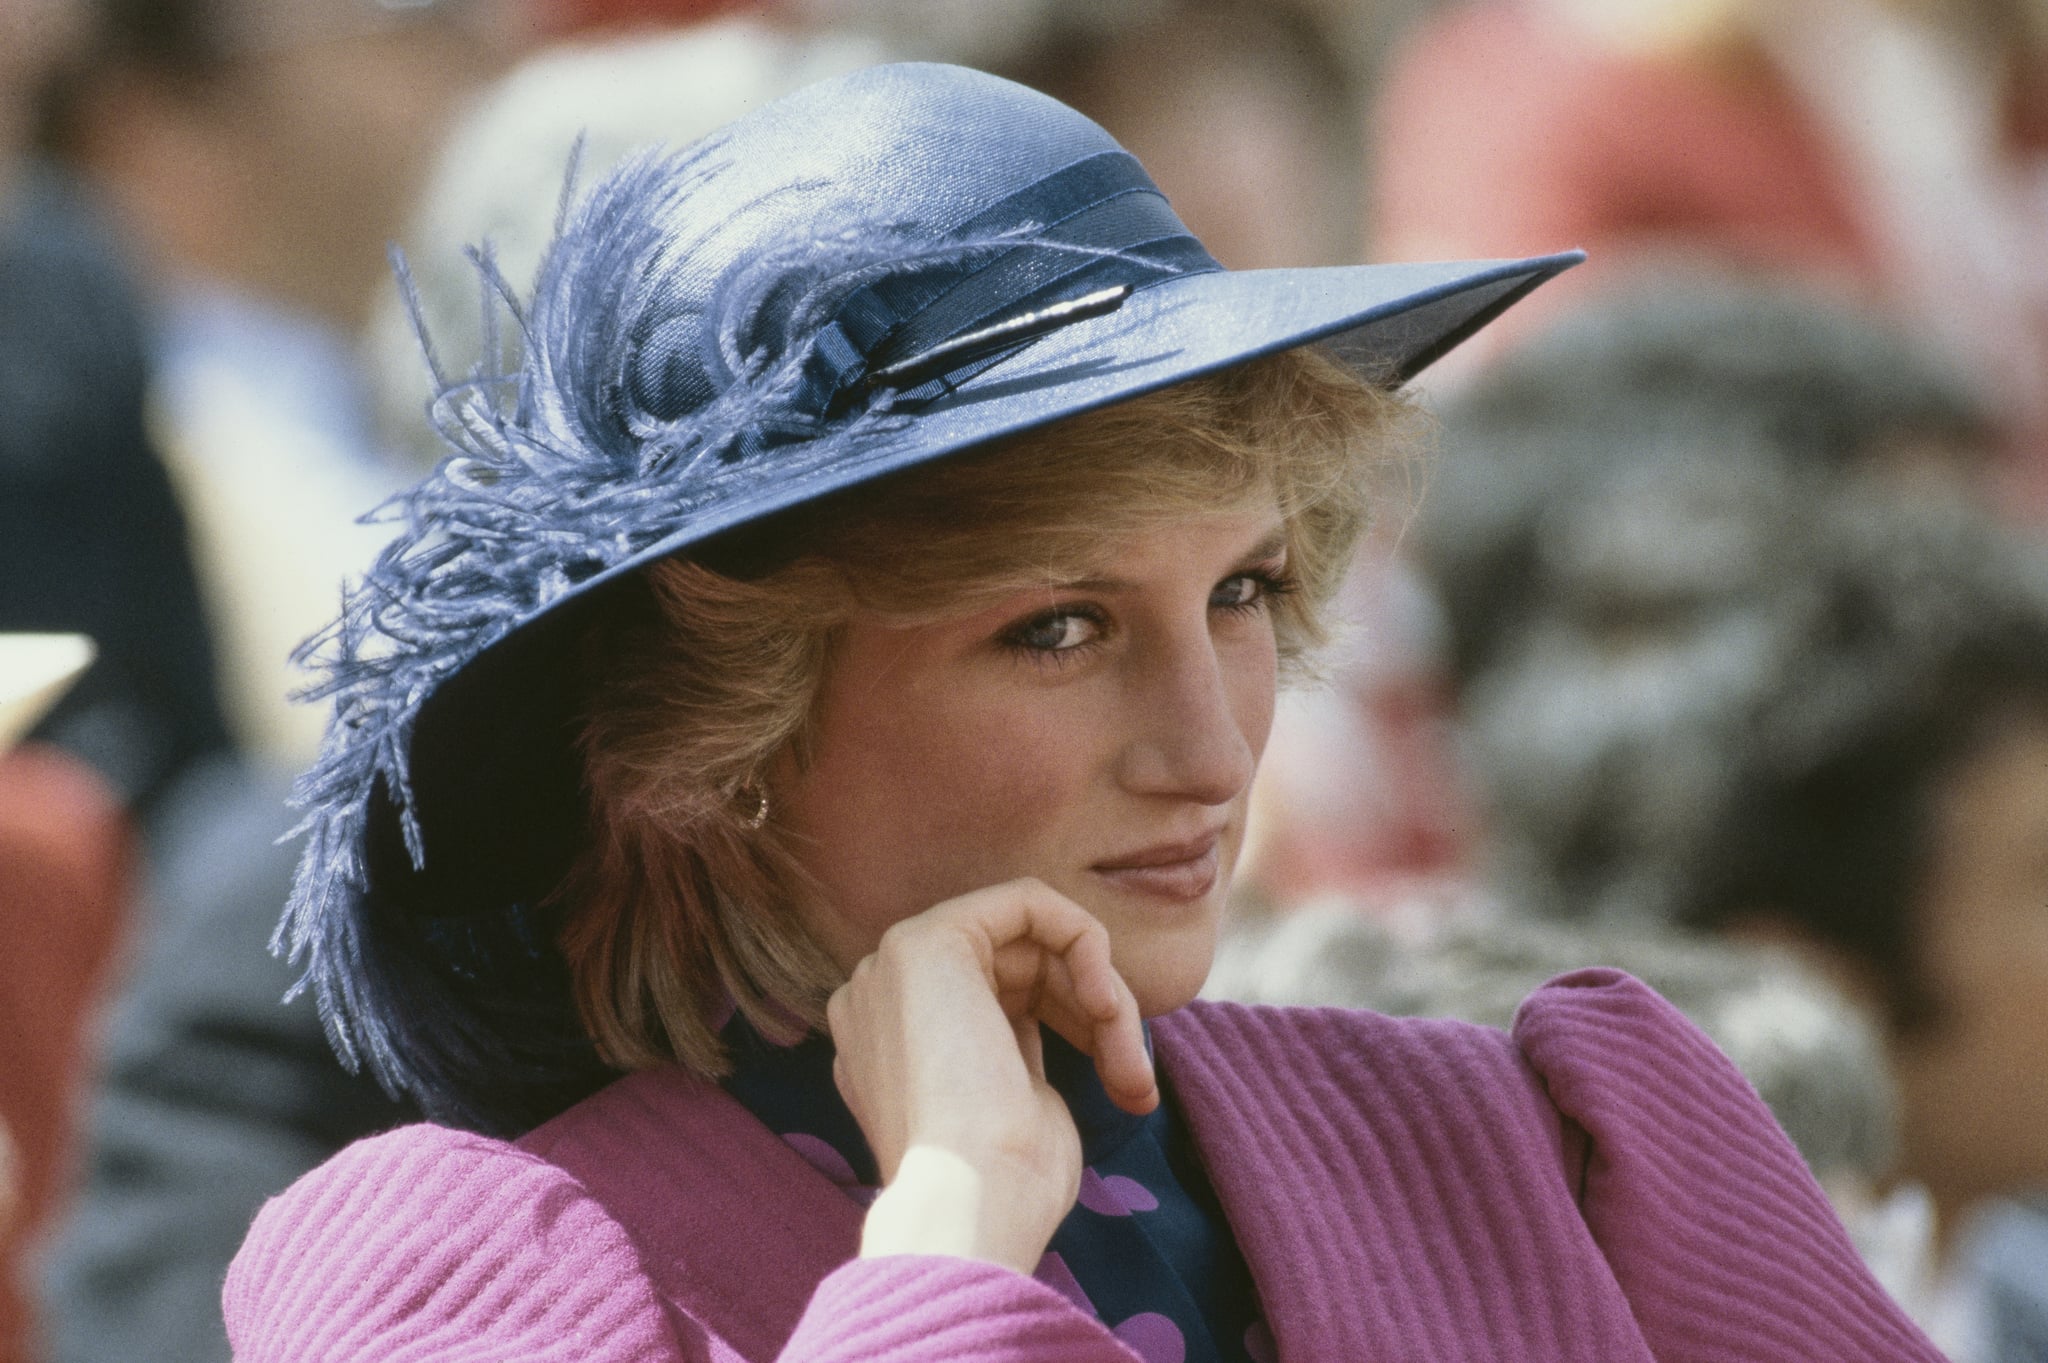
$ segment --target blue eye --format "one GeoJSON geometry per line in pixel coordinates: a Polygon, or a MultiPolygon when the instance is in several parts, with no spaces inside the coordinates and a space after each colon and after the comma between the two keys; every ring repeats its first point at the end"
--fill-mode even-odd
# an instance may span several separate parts
{"type": "Polygon", "coordinates": [[[1103,622],[1097,613],[1081,607],[1068,607],[1046,612],[1028,619],[1006,631],[1002,639],[1006,645],[1024,652],[1048,654],[1066,653],[1096,642],[1103,634],[1103,622]]]}
{"type": "Polygon", "coordinates": [[[1270,570],[1254,570],[1234,574],[1220,582],[1210,595],[1211,608],[1242,612],[1259,610],[1271,605],[1271,599],[1296,589],[1294,581],[1270,570]]]}
{"type": "Polygon", "coordinates": [[[1263,585],[1253,574],[1238,574],[1224,580],[1211,592],[1210,603],[1212,607],[1240,610],[1256,604],[1263,595],[1263,585]]]}

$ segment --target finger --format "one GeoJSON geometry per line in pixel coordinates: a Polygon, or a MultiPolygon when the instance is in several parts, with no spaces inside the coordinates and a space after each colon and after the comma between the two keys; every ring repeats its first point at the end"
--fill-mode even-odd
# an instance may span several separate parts
{"type": "Polygon", "coordinates": [[[1014,1021],[1028,1015],[1051,1026],[1076,1046],[1093,1055],[1097,1029],[1118,1019],[1122,1006],[1117,993],[1121,980],[1106,962],[1093,964],[1110,1004],[1105,1008],[1086,1006],[1076,982],[1074,954],[1058,955],[1029,940],[1010,943],[998,949],[993,959],[996,993],[1005,1014],[1014,1021]]]}
{"type": "Polygon", "coordinates": [[[981,941],[986,963],[997,949],[1012,942],[1031,941],[1049,951],[1062,954],[1091,929],[1100,931],[1100,923],[1078,905],[1035,878],[1023,878],[961,896],[899,925],[962,928],[981,941]]]}
{"type": "Polygon", "coordinates": [[[1032,947],[1081,963],[1073,972],[1074,996],[1082,1012],[1102,1021],[1114,1016],[1119,1004],[1107,930],[1089,912],[1041,882],[1027,878],[964,896],[935,910],[932,916],[939,923],[964,927],[979,933],[986,946],[985,961],[999,993],[1014,993],[1036,984],[1041,962],[1027,948],[1032,947]]]}
{"type": "Polygon", "coordinates": [[[995,948],[990,959],[989,973],[993,987],[1006,1012],[1013,1020],[1021,1014],[1036,1008],[1044,991],[1047,970],[1050,963],[1061,958],[1035,940],[1025,939],[1003,944],[995,948]]]}
{"type": "Polygon", "coordinates": [[[1107,931],[1096,922],[1091,930],[1076,936],[1065,953],[1053,957],[1042,972],[1040,1015],[1077,1046],[1093,1056],[1105,1086],[1120,1105],[1135,1112],[1149,1112],[1158,1102],[1156,1076],[1145,1044],[1141,1015],[1135,996],[1114,964],[1107,931]]]}
{"type": "Polygon", "coordinates": [[[1035,1017],[1024,1020],[1048,1026],[1080,1051],[1091,1056],[1106,1091],[1118,1105],[1140,1116],[1151,1111],[1159,1102],[1156,1073],[1135,1008],[1114,1022],[1094,1024],[1069,1011],[1049,1005],[1039,1008],[1035,1017]]]}
{"type": "Polygon", "coordinates": [[[832,1076],[835,1087],[856,1121],[860,1122],[859,1097],[851,1080],[851,1074],[843,1058],[835,1056],[832,1067],[832,1076]]]}
{"type": "Polygon", "coordinates": [[[892,928],[897,947],[913,952],[918,934],[934,931],[962,931],[973,941],[998,1000],[1013,1023],[1026,1013],[1038,1016],[1095,1059],[1106,1088],[1119,1105],[1138,1113],[1151,1111],[1159,1102],[1156,1083],[1135,998],[1113,964],[1107,932],[1091,914],[1042,882],[1029,878],[967,894],[892,928]]]}
{"type": "Polygon", "coordinates": [[[1034,1021],[1049,1027],[1085,1053],[1093,1055],[1097,1044],[1097,1032],[1103,1021],[1089,1015],[1075,1000],[1070,970],[1064,958],[1047,954],[1042,956],[1042,967],[1038,975],[1038,982],[1026,1006],[1034,1021]]]}
{"type": "Polygon", "coordinates": [[[1074,939],[1062,956],[1074,1001],[1084,1013],[1100,1023],[1116,1020],[1131,995],[1114,964],[1110,939],[1106,928],[1091,917],[1089,928],[1074,939]]]}
{"type": "MultiPolygon", "coordinates": [[[[1106,1089],[1120,1106],[1139,1114],[1153,1110],[1159,1102],[1156,1076],[1144,1038],[1141,1015],[1134,995],[1114,964],[1108,933],[1092,915],[1038,882],[1023,882],[1024,922],[1033,932],[1032,941],[1045,941],[1051,956],[1037,972],[1038,999],[1034,1006],[1040,1017],[1078,1048],[1093,1056],[1106,1089]]],[[[1021,984],[1022,962],[1011,965],[1021,984]]]]}
{"type": "Polygon", "coordinates": [[[1140,1115],[1152,1111],[1160,1102],[1155,1068],[1146,1043],[1138,1005],[1127,985],[1119,975],[1116,981],[1121,1003],[1114,1017],[1098,1025],[1092,1050],[1100,1077],[1112,1098],[1127,1110],[1140,1115]]]}
{"type": "Polygon", "coordinates": [[[1041,954],[1034,997],[1026,1000],[1021,989],[1006,1005],[1013,1018],[1028,1014],[1051,1028],[1078,1049],[1094,1058],[1105,1088],[1119,1105],[1140,1114],[1151,1111],[1158,1103],[1156,1076],[1145,1044],[1138,1004],[1119,974],[1109,973],[1117,992],[1117,1008],[1107,1020],[1091,1016],[1078,1005],[1069,957],[1041,954]]]}

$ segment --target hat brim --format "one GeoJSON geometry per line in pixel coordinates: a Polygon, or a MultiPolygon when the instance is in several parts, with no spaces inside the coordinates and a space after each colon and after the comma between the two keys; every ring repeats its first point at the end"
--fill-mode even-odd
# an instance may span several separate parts
{"type": "Polygon", "coordinates": [[[372,801],[365,849],[371,885],[436,916],[457,916],[534,900],[558,879],[583,831],[567,657],[586,613],[576,605],[649,564],[732,529],[869,480],[1301,345],[1318,344],[1371,380],[1392,386],[1408,380],[1542,283],[1584,259],[1578,251],[1521,260],[1210,272],[1173,278],[1133,293],[1117,311],[1050,332],[917,412],[915,419],[844,457],[810,467],[795,459],[786,478],[755,479],[738,495],[708,503],[651,546],[581,583],[471,660],[421,704],[410,746],[410,773],[425,865],[415,868],[399,836],[397,813],[385,791],[372,801]]]}
{"type": "Polygon", "coordinates": [[[821,467],[794,470],[789,478],[756,481],[746,493],[711,507],[648,549],[578,586],[586,591],[716,534],[880,476],[1301,345],[1317,343],[1371,379],[1391,387],[1404,383],[1546,280],[1584,260],[1580,251],[1524,260],[1231,271],[1180,276],[1135,292],[1117,311],[1055,330],[926,407],[900,431],[821,467]]]}

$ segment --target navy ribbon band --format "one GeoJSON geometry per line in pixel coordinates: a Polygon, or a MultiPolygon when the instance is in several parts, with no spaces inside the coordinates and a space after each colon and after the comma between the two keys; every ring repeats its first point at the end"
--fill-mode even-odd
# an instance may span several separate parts
{"type": "Polygon", "coordinates": [[[1116,150],[1080,160],[983,210],[954,230],[963,239],[1015,240],[971,260],[893,274],[854,291],[813,339],[796,404],[818,414],[837,414],[879,387],[895,387],[903,398],[930,400],[1012,350],[1049,331],[1100,312],[1066,306],[1120,288],[1116,304],[1131,291],[1160,279],[1221,268],[1179,222],[1134,157],[1116,150]],[[1006,341],[948,350],[954,343],[980,332],[995,332],[1014,322],[1020,330],[1006,341]],[[919,361],[946,352],[960,363],[936,368],[919,361]]]}

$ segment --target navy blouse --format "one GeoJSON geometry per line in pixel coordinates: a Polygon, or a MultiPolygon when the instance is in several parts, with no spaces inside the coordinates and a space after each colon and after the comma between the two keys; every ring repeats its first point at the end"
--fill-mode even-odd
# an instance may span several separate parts
{"type": "MultiPolygon", "coordinates": [[[[1047,1078],[1066,1100],[1080,1135],[1084,1164],[1077,1204],[1058,1228],[1034,1275],[1100,1320],[1147,1363],[1269,1363],[1275,1355],[1251,1278],[1169,1091],[1155,1112],[1139,1118],[1116,1106],[1100,1083],[1092,1061],[1052,1032],[1044,1032],[1047,1078]]],[[[829,1039],[815,1034],[793,1047],[775,1047],[735,1014],[722,1033],[735,1067],[725,1086],[732,1096],[851,1196],[865,1205],[880,1191],[873,1155],[832,1079],[833,1049],[829,1039]]]]}

